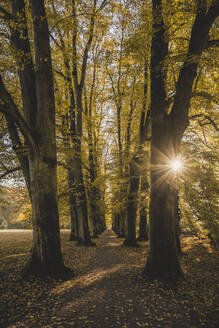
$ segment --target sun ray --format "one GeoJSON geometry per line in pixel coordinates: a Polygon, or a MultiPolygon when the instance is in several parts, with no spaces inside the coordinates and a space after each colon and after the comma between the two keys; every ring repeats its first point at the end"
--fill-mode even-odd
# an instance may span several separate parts
{"type": "Polygon", "coordinates": [[[171,168],[175,171],[179,171],[182,167],[182,162],[178,159],[177,159],[171,162],[171,168]]]}

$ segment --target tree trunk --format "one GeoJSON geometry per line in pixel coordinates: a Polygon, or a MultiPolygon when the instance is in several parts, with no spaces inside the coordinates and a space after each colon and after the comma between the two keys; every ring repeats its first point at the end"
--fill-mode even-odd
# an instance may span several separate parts
{"type": "Polygon", "coordinates": [[[68,186],[68,194],[70,214],[71,222],[71,226],[70,241],[78,240],[78,219],[76,199],[75,183],[74,160],[74,155],[73,157],[74,150],[72,144],[74,145],[76,139],[75,122],[75,103],[71,77],[69,70],[69,66],[67,60],[65,59],[66,72],[67,78],[67,82],[69,94],[70,106],[68,113],[62,116],[62,128],[61,130],[63,138],[63,142],[65,147],[66,161],[67,166],[68,186]]]}
{"type": "Polygon", "coordinates": [[[72,165],[69,161],[68,166],[68,179],[69,197],[69,203],[71,222],[71,226],[70,241],[74,241],[78,240],[78,225],[77,208],[75,191],[74,174],[73,170],[72,169],[72,165]]]}
{"type": "Polygon", "coordinates": [[[90,17],[90,25],[88,34],[88,38],[84,49],[82,57],[82,65],[79,73],[78,64],[77,43],[78,23],[77,19],[78,19],[76,11],[77,4],[75,0],[72,0],[73,33],[72,38],[73,61],[73,65],[72,76],[74,86],[76,101],[76,109],[77,115],[76,122],[76,130],[75,153],[74,165],[75,171],[75,180],[77,197],[78,223],[79,235],[79,239],[78,244],[83,244],[88,246],[90,245],[92,246],[96,244],[91,241],[88,223],[88,219],[87,198],[85,188],[82,166],[81,141],[82,143],[83,129],[82,114],[83,110],[82,101],[82,96],[86,75],[87,63],[89,50],[92,43],[94,28],[95,20],[96,4],[95,0],[92,7],[92,13],[90,17]],[[80,72],[80,78],[78,77],[80,72]]]}
{"type": "Polygon", "coordinates": [[[76,189],[77,213],[78,217],[78,241],[77,245],[82,245],[91,246],[95,245],[95,243],[91,242],[88,223],[88,222],[87,199],[84,185],[81,161],[80,157],[76,156],[74,159],[75,185],[76,189]]]}
{"type": "MultiPolygon", "coordinates": [[[[156,278],[172,282],[177,281],[181,275],[183,276],[180,266],[177,252],[176,243],[174,210],[174,192],[168,183],[163,183],[162,188],[158,189],[152,186],[151,191],[150,216],[150,249],[144,273],[149,279],[156,279],[156,278]]],[[[152,177],[153,179],[153,172],[152,177]]]]}
{"type": "Polygon", "coordinates": [[[138,170],[135,156],[131,161],[130,164],[130,180],[128,197],[127,216],[127,236],[124,242],[125,247],[126,246],[138,246],[136,238],[136,217],[138,202],[138,195],[139,183],[140,177],[139,179],[139,174],[136,175],[137,170],[138,170]]]}
{"type": "Polygon", "coordinates": [[[105,214],[101,214],[101,233],[105,231],[107,227],[106,224],[106,219],[105,214]]]}
{"type": "Polygon", "coordinates": [[[112,230],[118,235],[119,235],[120,227],[119,228],[120,223],[119,214],[115,213],[117,214],[113,213],[112,216],[112,230]]]}
{"type": "Polygon", "coordinates": [[[119,231],[118,238],[126,238],[127,234],[127,204],[128,198],[127,200],[128,194],[128,177],[129,179],[128,171],[128,167],[125,167],[125,172],[122,172],[122,169],[120,169],[122,180],[120,187],[119,194],[118,196],[120,205],[120,210],[118,214],[119,222],[119,231]]]}
{"type": "Polygon", "coordinates": [[[88,157],[90,169],[90,181],[91,185],[89,194],[90,198],[90,211],[93,228],[93,238],[97,238],[99,233],[100,233],[100,212],[98,208],[97,204],[99,193],[97,186],[95,186],[95,181],[97,177],[97,160],[95,163],[94,156],[94,146],[92,133],[91,118],[91,108],[89,108],[89,115],[88,130],[89,150],[89,155],[88,157]]]}
{"type": "Polygon", "coordinates": [[[183,276],[180,266],[177,252],[176,241],[176,227],[175,208],[176,194],[173,185],[174,180],[173,173],[171,173],[169,164],[175,149],[175,141],[173,138],[171,127],[172,123],[169,117],[167,116],[161,120],[152,120],[151,160],[151,176],[150,199],[150,247],[146,265],[143,274],[150,279],[158,279],[175,282],[176,281],[183,276]],[[160,131],[162,131],[162,139],[160,136],[160,131]]]}
{"type": "Polygon", "coordinates": [[[140,241],[148,241],[147,224],[147,218],[146,207],[141,207],[140,212],[140,217],[139,228],[139,232],[137,240],[140,241]]]}
{"type": "Polygon", "coordinates": [[[125,210],[121,211],[121,212],[117,214],[117,218],[119,219],[119,231],[118,238],[125,238],[126,236],[127,229],[126,228],[126,219],[127,221],[126,214],[126,210],[125,210]]]}
{"type": "Polygon", "coordinates": [[[91,189],[89,193],[90,199],[90,214],[91,212],[90,218],[92,222],[92,236],[93,238],[97,238],[100,232],[99,225],[99,214],[97,213],[96,198],[96,189],[95,187],[91,187],[91,189]]]}
{"type": "Polygon", "coordinates": [[[52,163],[45,161],[42,157],[35,154],[33,157],[31,164],[31,187],[32,201],[33,223],[33,243],[30,261],[29,261],[24,269],[24,274],[26,275],[31,274],[43,276],[52,275],[50,276],[58,277],[62,276],[66,272],[67,272],[63,262],[60,244],[59,219],[56,195],[56,168],[55,161],[52,163]]]}
{"type": "Polygon", "coordinates": [[[150,279],[157,279],[171,281],[176,281],[183,275],[180,266],[176,246],[175,223],[174,211],[175,201],[174,190],[172,186],[174,181],[173,176],[169,175],[169,161],[176,157],[176,152],[177,140],[175,140],[174,122],[170,117],[167,112],[168,105],[166,100],[165,77],[164,61],[168,53],[168,42],[165,36],[165,28],[162,13],[162,0],[152,0],[153,27],[153,33],[151,49],[151,149],[151,170],[150,193],[150,207],[149,211],[150,219],[150,245],[149,252],[143,275],[150,279]]]}
{"type": "Polygon", "coordinates": [[[177,249],[177,253],[179,257],[180,255],[181,257],[182,253],[180,238],[180,221],[181,217],[179,205],[179,195],[177,190],[175,190],[175,204],[174,208],[175,224],[176,243],[177,249]]]}
{"type": "Polygon", "coordinates": [[[59,219],[56,194],[57,190],[56,159],[55,122],[55,107],[52,70],[48,27],[43,0],[36,1],[30,0],[31,11],[34,27],[34,39],[36,63],[36,87],[37,109],[37,116],[35,128],[40,138],[40,143],[38,143],[38,147],[34,152],[29,154],[32,203],[33,213],[33,244],[31,258],[25,269],[25,274],[33,274],[57,276],[61,276],[66,270],[62,258],[60,242],[59,219]]]}
{"type": "Polygon", "coordinates": [[[12,142],[16,150],[18,145],[24,147],[28,155],[24,158],[19,157],[27,184],[31,199],[33,216],[33,243],[31,256],[29,261],[24,269],[24,274],[30,274],[44,276],[50,275],[54,277],[61,276],[68,271],[64,265],[61,252],[60,241],[59,220],[56,194],[57,190],[56,181],[56,153],[55,130],[55,108],[52,70],[48,27],[43,0],[36,1],[30,0],[34,29],[35,65],[36,70],[34,70],[31,54],[27,30],[28,30],[25,14],[25,2],[22,0],[12,0],[12,6],[13,16],[16,17],[16,28],[11,27],[11,41],[16,53],[16,58],[19,71],[19,76],[22,93],[24,119],[0,78],[0,97],[3,102],[6,116],[8,120],[8,127],[12,142]],[[20,132],[23,134],[24,144],[19,136],[20,132]]]}
{"type": "Polygon", "coordinates": [[[145,176],[141,176],[141,191],[140,210],[140,217],[139,228],[139,232],[137,240],[140,241],[146,241],[148,240],[147,225],[147,216],[148,202],[146,198],[146,193],[149,192],[149,185],[147,181],[147,177],[145,176]]]}
{"type": "MultiPolygon", "coordinates": [[[[146,177],[147,173],[145,169],[146,165],[148,161],[147,154],[144,149],[148,140],[150,124],[150,111],[147,107],[147,100],[148,78],[148,65],[147,60],[145,60],[144,71],[144,84],[142,104],[142,110],[140,119],[139,132],[139,148],[137,153],[136,158],[139,163],[134,172],[135,176],[135,182],[132,183],[139,185],[141,179],[141,194],[146,192],[145,188],[147,184],[146,177]]],[[[140,205],[140,221],[138,241],[148,240],[147,239],[146,224],[147,220],[146,213],[146,206],[147,206],[145,197],[141,196],[140,205]]],[[[136,189],[135,195],[136,199],[133,201],[137,204],[132,207],[132,214],[133,218],[131,219],[136,221],[137,215],[137,207],[138,203],[137,199],[138,195],[138,191],[136,189]]]]}
{"type": "MultiPolygon", "coordinates": [[[[77,136],[77,140],[75,140],[75,156],[72,162],[75,164],[73,164],[74,170],[74,176],[76,192],[77,211],[78,223],[78,245],[82,244],[87,246],[91,245],[92,246],[96,244],[91,241],[90,232],[89,234],[88,216],[87,201],[87,197],[84,182],[83,172],[82,168],[81,151],[81,135],[77,136]]],[[[80,118],[81,114],[81,111],[79,111],[77,119],[78,123],[80,126],[79,130],[82,129],[82,122],[80,118]]]]}
{"type": "Polygon", "coordinates": [[[162,10],[163,4],[161,0],[152,0],[153,32],[151,50],[151,107],[152,129],[151,152],[151,189],[150,212],[150,248],[146,266],[144,271],[144,275],[150,278],[156,278],[173,281],[176,281],[183,276],[178,259],[176,237],[176,223],[175,212],[176,196],[174,188],[174,177],[170,175],[168,170],[169,162],[175,158],[184,133],[189,123],[188,114],[192,93],[193,84],[195,79],[200,58],[209,38],[209,32],[211,27],[219,12],[219,1],[212,1],[208,8],[206,1],[196,1],[197,13],[192,28],[188,51],[178,77],[173,105],[169,108],[166,91],[166,76],[165,62],[169,47],[166,35],[166,27],[164,23],[162,10]]]}

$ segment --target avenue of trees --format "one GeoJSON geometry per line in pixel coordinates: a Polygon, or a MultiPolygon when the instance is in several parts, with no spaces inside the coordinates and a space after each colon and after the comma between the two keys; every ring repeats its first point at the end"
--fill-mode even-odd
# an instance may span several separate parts
{"type": "Polygon", "coordinates": [[[33,242],[30,260],[24,268],[24,273],[58,277],[70,272],[63,262],[60,241],[60,217],[71,226],[70,240],[76,240],[78,245],[93,246],[92,236],[95,238],[109,226],[124,240],[124,246],[138,246],[138,241],[149,241],[149,252],[143,274],[146,278],[176,281],[183,276],[180,264],[180,223],[194,233],[208,235],[216,247],[219,242],[217,214],[218,169],[217,138],[218,127],[216,117],[218,109],[218,88],[219,2],[215,0],[132,0],[16,0],[0,1],[0,182],[17,181],[18,185],[26,185],[32,209],[33,242]],[[177,171],[171,166],[174,160],[181,161],[182,167],[177,171]]]}

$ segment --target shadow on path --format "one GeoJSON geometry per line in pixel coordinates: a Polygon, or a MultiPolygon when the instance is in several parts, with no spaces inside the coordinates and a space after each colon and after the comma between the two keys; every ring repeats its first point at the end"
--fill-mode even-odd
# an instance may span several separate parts
{"type": "Polygon", "coordinates": [[[139,327],[162,328],[213,328],[217,327],[215,310],[217,305],[215,287],[217,281],[216,258],[216,253],[210,253],[197,242],[189,239],[185,239],[184,248],[188,251],[182,259],[184,270],[188,270],[188,280],[181,283],[178,289],[172,290],[160,282],[144,282],[141,278],[141,273],[145,264],[148,247],[146,243],[142,243],[143,247],[123,247],[123,239],[118,239],[111,230],[106,230],[100,237],[95,240],[97,247],[75,247],[75,243],[68,241],[69,232],[62,233],[62,245],[66,264],[76,271],[76,275],[73,279],[64,282],[58,281],[44,281],[34,278],[28,282],[17,281],[17,264],[21,265],[20,259],[26,248],[27,239],[20,236],[20,244],[16,242],[8,248],[4,248],[4,268],[8,265],[7,278],[3,286],[3,296],[0,300],[0,317],[3,313],[3,321],[0,320],[0,328],[67,328],[71,327],[78,328],[135,328],[139,327]],[[12,259],[17,261],[12,263],[12,259]]]}

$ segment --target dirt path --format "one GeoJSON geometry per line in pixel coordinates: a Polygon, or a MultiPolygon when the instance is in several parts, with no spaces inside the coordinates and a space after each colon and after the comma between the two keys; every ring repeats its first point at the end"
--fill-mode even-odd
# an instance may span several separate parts
{"type": "Polygon", "coordinates": [[[0,234],[0,257],[2,261],[0,269],[0,328],[113,328],[134,328],[138,327],[163,328],[214,328],[218,327],[216,310],[217,306],[217,292],[215,287],[218,283],[217,268],[217,254],[210,251],[207,245],[191,238],[185,238],[182,243],[186,254],[182,260],[183,269],[186,274],[187,280],[179,284],[177,288],[172,289],[157,281],[147,283],[142,280],[141,274],[145,264],[148,247],[147,243],[142,243],[140,248],[130,248],[122,246],[123,239],[118,239],[111,230],[106,230],[96,241],[97,247],[76,247],[74,242],[68,242],[69,231],[62,231],[62,249],[66,265],[74,270],[76,277],[64,282],[60,281],[42,280],[33,277],[26,281],[18,279],[19,273],[27,259],[31,245],[31,232],[8,232],[8,234],[0,234]]]}
{"type": "Polygon", "coordinates": [[[114,327],[137,327],[136,318],[138,314],[143,315],[140,303],[138,302],[139,294],[138,284],[136,282],[137,274],[135,265],[128,264],[126,254],[128,249],[122,246],[122,240],[117,238],[111,230],[106,230],[97,242],[97,246],[93,257],[89,265],[87,273],[74,279],[74,288],[69,282],[65,284],[66,288],[61,287],[60,292],[66,303],[62,304],[60,309],[65,323],[64,327],[67,327],[66,318],[70,319],[69,325],[79,328],[88,327],[103,328],[114,327]]]}

